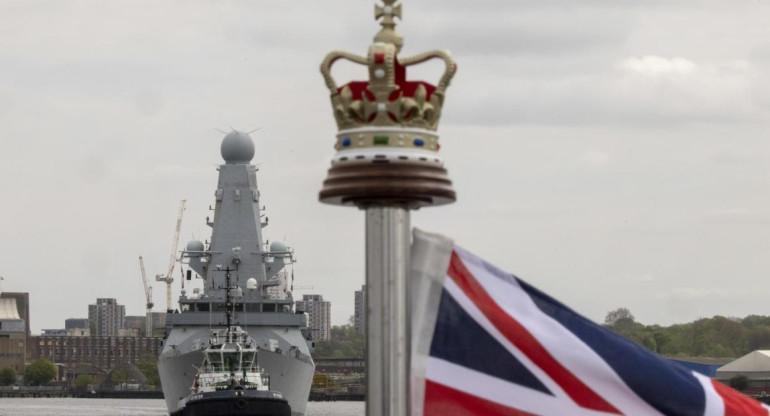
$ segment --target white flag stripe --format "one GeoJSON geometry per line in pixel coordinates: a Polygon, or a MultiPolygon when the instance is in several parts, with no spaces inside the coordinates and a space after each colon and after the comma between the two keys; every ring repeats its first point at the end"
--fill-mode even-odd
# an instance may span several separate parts
{"type": "Polygon", "coordinates": [[[572,400],[555,381],[554,381],[538,366],[534,363],[522,352],[517,347],[507,340],[503,334],[497,329],[455,283],[454,281],[447,277],[444,283],[444,287],[467,313],[483,328],[508,351],[517,359],[556,397],[570,401],[572,400]]]}
{"type": "MultiPolygon", "coordinates": [[[[494,300],[504,311],[527,329],[550,353],[557,361],[605,400],[626,415],[662,415],[647,403],[628,387],[612,368],[595,352],[570,331],[539,309],[528,295],[512,277],[504,280],[492,274],[492,265],[480,263],[481,260],[456,245],[456,251],[466,267],[476,278],[494,300]]],[[[504,277],[510,275],[498,270],[504,277]]]]}
{"type": "Polygon", "coordinates": [[[541,416],[607,416],[608,413],[581,408],[571,401],[567,401],[515,384],[430,356],[427,367],[426,378],[432,381],[469,394],[491,402],[541,416]]]}
{"type": "Polygon", "coordinates": [[[705,405],[704,416],[725,416],[725,408],[723,400],[715,390],[711,379],[705,376],[695,372],[691,372],[702,386],[704,390],[706,398],[705,401],[705,405]]]}

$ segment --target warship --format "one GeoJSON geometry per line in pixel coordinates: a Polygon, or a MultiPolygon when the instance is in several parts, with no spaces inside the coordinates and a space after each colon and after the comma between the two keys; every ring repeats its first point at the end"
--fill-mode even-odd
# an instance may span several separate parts
{"type": "Polygon", "coordinates": [[[233,291],[234,287],[230,285],[231,269],[226,269],[228,286],[226,302],[227,306],[226,325],[225,329],[212,329],[209,344],[204,353],[204,360],[195,377],[189,396],[179,401],[178,410],[170,416],[290,416],[292,411],[280,392],[270,390],[270,377],[259,365],[259,349],[255,340],[239,327],[232,325],[233,291]]]}
{"type": "Polygon", "coordinates": [[[177,413],[181,400],[188,396],[206,349],[210,346],[210,330],[227,328],[227,273],[233,278],[232,324],[241,327],[254,341],[259,349],[260,366],[270,375],[271,390],[277,391],[288,401],[292,416],[304,416],[315,366],[310,354],[312,341],[304,337],[301,329],[307,326],[307,315],[295,310],[286,266],[294,263],[294,254],[285,243],[276,241],[268,245],[263,239],[262,230],[269,223],[260,206],[260,195],[256,178],[257,167],[250,163],[255,154],[254,143],[247,132],[231,131],[225,135],[221,145],[221,154],[225,163],[219,166],[213,221],[207,218],[206,222],[212,229],[211,239],[205,243],[197,240],[190,241],[181,255],[182,263],[188,265],[186,279],[191,279],[191,269],[202,279],[203,287],[188,294],[183,290],[179,300],[178,313],[168,313],[163,349],[159,358],[158,369],[169,414],[177,413]]]}

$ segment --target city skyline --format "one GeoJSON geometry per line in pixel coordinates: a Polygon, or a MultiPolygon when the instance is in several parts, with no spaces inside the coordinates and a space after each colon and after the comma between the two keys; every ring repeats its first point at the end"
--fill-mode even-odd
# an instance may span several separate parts
{"type": "MultiPolygon", "coordinates": [[[[441,153],[457,192],[457,204],[413,213],[411,225],[446,235],[596,321],[618,307],[628,307],[640,322],[666,325],[714,315],[739,316],[768,313],[762,281],[770,269],[770,142],[765,138],[770,127],[770,43],[765,39],[769,2],[708,0],[698,5],[683,0],[610,2],[606,0],[508,1],[404,0],[399,32],[405,37],[404,56],[433,48],[448,48],[459,66],[442,111],[441,153]]],[[[345,324],[354,313],[353,294],[364,282],[364,218],[360,211],[321,205],[316,199],[332,155],[336,129],[318,64],[331,48],[364,53],[378,27],[372,13],[373,2],[346,0],[279,2],[30,2],[13,0],[0,3],[4,20],[0,64],[0,188],[8,198],[0,214],[3,290],[30,293],[33,332],[61,325],[61,316],[83,317],[82,308],[95,297],[118,297],[129,315],[143,315],[146,306],[137,257],[143,255],[149,277],[166,273],[179,200],[188,199],[179,244],[211,236],[205,220],[214,201],[222,131],[262,129],[254,133],[260,192],[271,224],[263,231],[270,242],[281,240],[296,250],[295,284],[311,286],[334,304],[333,325],[345,324]]],[[[342,64],[334,76],[341,81],[367,78],[365,72],[342,64]]],[[[408,73],[409,78],[435,82],[440,64],[408,73]]],[[[162,285],[154,285],[155,312],[164,309],[162,285]]],[[[175,275],[173,298],[178,298],[182,281],[175,275]]],[[[186,289],[202,285],[194,279],[186,289]]]]}

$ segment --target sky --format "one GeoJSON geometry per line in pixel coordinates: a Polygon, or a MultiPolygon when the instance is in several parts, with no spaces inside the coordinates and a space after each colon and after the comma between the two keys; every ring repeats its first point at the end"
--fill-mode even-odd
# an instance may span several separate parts
{"type": "MultiPolygon", "coordinates": [[[[399,32],[406,38],[402,57],[437,48],[450,50],[460,67],[448,91],[440,125],[441,153],[458,196],[456,204],[414,211],[412,225],[452,237],[459,244],[520,277],[597,322],[616,307],[628,307],[640,323],[668,325],[711,316],[769,315],[770,233],[770,36],[766,35],[770,2],[762,0],[527,0],[404,0],[399,32]]],[[[87,305],[99,297],[116,297],[130,315],[144,314],[144,297],[137,258],[142,254],[149,276],[167,271],[179,201],[187,199],[180,244],[211,236],[204,220],[214,202],[222,129],[260,130],[254,133],[260,190],[270,221],[265,238],[285,241],[296,250],[296,283],[332,302],[332,324],[345,324],[353,313],[354,292],[364,283],[364,215],[360,210],[320,204],[316,199],[334,150],[336,127],[319,66],[326,53],[338,49],[364,54],[379,27],[373,18],[373,0],[147,1],[3,0],[0,4],[0,224],[0,273],[3,290],[30,292],[32,331],[63,327],[65,318],[87,316],[87,305]]],[[[409,72],[409,77],[437,83],[442,67],[437,62],[409,72]]],[[[339,81],[366,78],[365,69],[342,63],[333,73],[339,81]]],[[[154,284],[155,311],[163,308],[164,286],[154,284]]]]}

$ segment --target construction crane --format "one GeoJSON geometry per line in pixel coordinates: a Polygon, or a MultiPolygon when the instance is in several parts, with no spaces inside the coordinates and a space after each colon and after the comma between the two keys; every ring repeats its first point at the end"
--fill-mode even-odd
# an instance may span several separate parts
{"type": "Polygon", "coordinates": [[[176,257],[179,239],[182,220],[185,208],[186,200],[182,199],[180,205],[174,235],[172,242],[172,248],[170,256],[168,271],[165,275],[156,275],[156,281],[161,281],[166,283],[166,296],[167,312],[172,310],[172,284],[174,280],[172,275],[176,262],[176,257]]]}
{"type": "Polygon", "coordinates": [[[146,301],[146,313],[145,334],[148,338],[152,336],[152,309],[154,305],[152,301],[152,288],[149,284],[146,277],[145,269],[142,256],[139,256],[139,260],[142,280],[144,286],[146,301]]]}

